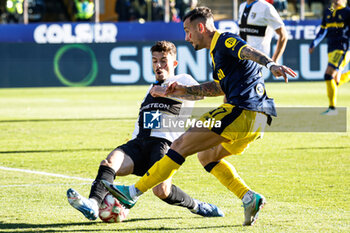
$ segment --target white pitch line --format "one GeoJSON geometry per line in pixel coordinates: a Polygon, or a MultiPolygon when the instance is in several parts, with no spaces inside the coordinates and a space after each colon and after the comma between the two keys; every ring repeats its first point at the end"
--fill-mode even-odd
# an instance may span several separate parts
{"type": "Polygon", "coordinates": [[[49,186],[70,186],[87,185],[91,185],[91,183],[77,183],[73,184],[69,183],[61,183],[59,184],[26,184],[10,185],[0,185],[0,188],[17,187],[32,187],[49,186]]]}
{"type": "Polygon", "coordinates": [[[77,177],[64,175],[51,173],[44,172],[38,171],[28,170],[24,169],[14,168],[4,167],[0,166],[1,171],[2,170],[13,171],[29,173],[33,174],[37,174],[41,175],[57,177],[62,178],[73,179],[77,180],[88,181],[92,182],[93,180],[93,179],[77,177]]]}

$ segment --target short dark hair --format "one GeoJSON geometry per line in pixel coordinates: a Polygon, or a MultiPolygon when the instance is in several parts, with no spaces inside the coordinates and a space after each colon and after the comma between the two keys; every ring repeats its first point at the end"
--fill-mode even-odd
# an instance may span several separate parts
{"type": "Polygon", "coordinates": [[[158,41],[151,47],[150,51],[153,53],[154,52],[167,52],[176,56],[177,52],[176,46],[171,42],[169,41],[158,41]]]}
{"type": "Polygon", "coordinates": [[[205,19],[213,18],[213,15],[211,9],[207,7],[203,6],[204,7],[197,7],[189,12],[185,14],[184,18],[183,16],[183,21],[184,21],[188,18],[190,19],[190,23],[191,22],[196,19],[202,19],[207,20],[205,19]]]}

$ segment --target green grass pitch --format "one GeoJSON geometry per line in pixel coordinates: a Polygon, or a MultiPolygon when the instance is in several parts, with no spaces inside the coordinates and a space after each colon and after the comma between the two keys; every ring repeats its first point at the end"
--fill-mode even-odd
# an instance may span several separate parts
{"type": "MultiPolygon", "coordinates": [[[[156,232],[350,232],[350,134],[349,128],[350,116],[347,117],[347,132],[337,133],[320,133],[266,132],[263,139],[252,143],[243,155],[228,158],[251,188],[265,195],[268,203],[260,214],[257,224],[252,227],[242,227],[243,217],[243,209],[239,200],[201,167],[195,155],[189,158],[173,179],[176,184],[195,198],[218,205],[227,215],[223,218],[205,218],[192,214],[185,209],[168,205],[160,201],[150,192],[144,195],[130,213],[126,221],[119,224],[106,224],[99,221],[90,222],[69,205],[66,199],[66,190],[71,186],[87,197],[90,187],[90,179],[94,179],[100,162],[114,148],[130,139],[140,103],[147,89],[146,86],[116,86],[112,87],[0,89],[0,232],[156,232]],[[28,170],[42,173],[28,173],[23,170],[28,170]],[[65,176],[51,176],[46,173],[63,175],[65,176]],[[20,170],[6,170],[13,167],[20,170]]],[[[311,106],[326,107],[327,103],[325,82],[320,82],[304,83],[267,83],[267,93],[274,98],[277,106],[311,106]]],[[[350,109],[350,84],[346,84],[339,89],[338,105],[350,109]]],[[[197,103],[196,106],[217,106],[222,102],[222,98],[208,98],[197,103]]],[[[117,183],[131,184],[138,179],[134,176],[116,178],[117,183]]]]}

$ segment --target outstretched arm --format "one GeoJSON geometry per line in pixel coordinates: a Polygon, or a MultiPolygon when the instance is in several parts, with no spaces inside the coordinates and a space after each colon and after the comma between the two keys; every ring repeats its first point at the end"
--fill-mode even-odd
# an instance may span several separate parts
{"type": "Polygon", "coordinates": [[[210,81],[212,82],[208,82],[198,85],[190,86],[186,87],[186,93],[191,95],[200,96],[211,96],[211,97],[215,96],[219,96],[224,95],[224,93],[221,88],[219,83],[215,82],[216,81],[210,81]]]}
{"type": "Polygon", "coordinates": [[[269,63],[274,61],[261,52],[248,45],[244,47],[243,47],[240,54],[242,59],[249,60],[251,60],[260,64],[264,66],[269,63]]]}
{"type": "Polygon", "coordinates": [[[187,86],[179,85],[179,84],[175,82],[168,86],[166,93],[167,96],[179,97],[182,96],[194,96],[203,98],[205,96],[212,96],[210,97],[216,96],[225,95],[224,94],[219,84],[214,81],[210,82],[207,82],[199,85],[187,86]]]}
{"type": "Polygon", "coordinates": [[[242,59],[249,60],[251,60],[260,64],[267,67],[275,77],[279,77],[282,76],[285,80],[285,82],[288,82],[288,79],[287,74],[291,76],[292,77],[296,77],[297,74],[290,68],[286,66],[277,64],[270,58],[261,52],[248,45],[243,47],[240,54],[242,59]]]}
{"type": "Polygon", "coordinates": [[[169,94],[166,93],[167,89],[167,87],[158,86],[154,86],[150,91],[150,94],[154,97],[174,97],[187,100],[194,101],[203,99],[203,96],[197,96],[189,94],[184,93],[179,95],[169,94]]]}

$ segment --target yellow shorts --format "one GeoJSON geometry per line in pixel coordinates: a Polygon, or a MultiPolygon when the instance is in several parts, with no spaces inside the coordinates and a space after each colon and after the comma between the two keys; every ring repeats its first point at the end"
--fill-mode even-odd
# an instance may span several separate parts
{"type": "Polygon", "coordinates": [[[333,51],[328,53],[328,64],[334,67],[335,69],[339,69],[341,71],[343,70],[345,66],[350,60],[350,53],[348,52],[346,52],[346,53],[342,50],[335,50],[333,51]],[[345,53],[345,55],[343,54],[345,53]]]}
{"type": "Polygon", "coordinates": [[[221,127],[209,127],[210,130],[220,135],[225,138],[231,140],[221,144],[226,150],[232,154],[238,155],[243,153],[246,147],[248,147],[249,143],[262,136],[267,122],[267,117],[264,113],[247,110],[233,106],[233,105],[225,103],[213,110],[202,115],[199,120],[203,122],[209,119],[217,121],[221,121],[221,127]]]}

